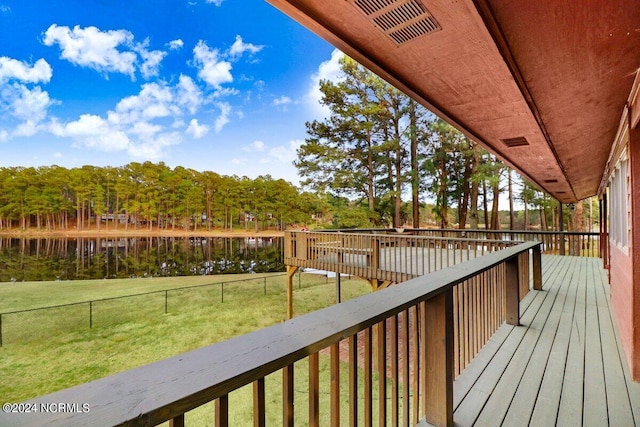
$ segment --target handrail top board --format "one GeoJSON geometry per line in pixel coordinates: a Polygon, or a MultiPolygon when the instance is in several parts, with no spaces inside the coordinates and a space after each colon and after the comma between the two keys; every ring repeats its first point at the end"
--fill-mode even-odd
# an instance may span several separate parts
{"type": "MultiPolygon", "coordinates": [[[[601,234],[596,231],[569,231],[565,230],[561,231],[546,230],[496,230],[474,229],[448,229],[408,228],[404,228],[402,232],[393,233],[393,235],[399,235],[406,234],[410,237],[415,232],[443,232],[464,233],[509,234],[529,234],[556,235],[560,234],[565,235],[575,235],[598,236],[601,234]]],[[[371,234],[380,233],[382,236],[388,232],[394,232],[393,228],[366,228],[362,229],[318,229],[308,230],[309,232],[328,233],[339,233],[362,234],[364,233],[371,234]]],[[[289,231],[302,231],[300,230],[286,230],[289,231]]],[[[414,237],[419,237],[414,235],[414,237]]]]}
{"type": "Polygon", "coordinates": [[[319,351],[410,307],[435,296],[472,277],[540,245],[540,242],[527,242],[498,251],[404,282],[397,286],[391,287],[291,319],[285,322],[156,362],[33,399],[27,401],[34,404],[61,402],[91,405],[88,413],[52,413],[0,414],[0,425],[11,426],[138,425],[156,425],[202,405],[319,351]]]}
{"type": "MultiPolygon", "coordinates": [[[[424,236],[399,233],[391,235],[387,234],[377,234],[373,233],[369,234],[365,234],[356,232],[347,232],[337,231],[332,234],[326,231],[312,231],[286,230],[284,235],[291,234],[313,235],[315,233],[327,235],[333,235],[345,237],[367,237],[372,236],[378,238],[385,238],[389,239],[402,238],[409,240],[420,240],[443,241],[467,243],[508,244],[519,244],[524,241],[516,240],[484,239],[468,238],[424,236]]],[[[323,243],[336,243],[332,241],[333,242],[320,242],[323,243]]]]}

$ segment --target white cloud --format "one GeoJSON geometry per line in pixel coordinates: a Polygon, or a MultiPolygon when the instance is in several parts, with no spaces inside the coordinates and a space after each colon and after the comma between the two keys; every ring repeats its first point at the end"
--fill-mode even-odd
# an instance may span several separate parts
{"type": "Polygon", "coordinates": [[[321,63],[317,72],[312,75],[310,89],[307,96],[308,101],[311,107],[319,117],[327,117],[330,113],[329,109],[321,104],[322,94],[320,91],[320,81],[325,80],[336,82],[341,81],[341,74],[339,61],[345,55],[336,48],[332,53],[330,59],[321,63]]]}
{"type": "Polygon", "coordinates": [[[291,103],[292,102],[291,98],[290,98],[286,96],[281,96],[281,97],[274,99],[272,103],[275,106],[285,106],[291,103]]]}
{"type": "Polygon", "coordinates": [[[257,140],[248,145],[243,147],[242,150],[248,152],[260,152],[264,151],[265,147],[265,143],[263,141],[257,140]]]}
{"type": "Polygon", "coordinates": [[[9,137],[9,133],[5,130],[0,130],[0,143],[2,143],[8,141],[9,137]]]}
{"type": "Polygon", "coordinates": [[[9,6],[5,5],[0,5],[0,13],[7,13],[7,14],[11,12],[11,8],[9,6]]]}
{"type": "Polygon", "coordinates": [[[233,158],[231,161],[231,163],[235,165],[239,165],[243,164],[247,162],[247,159],[245,158],[233,158]]]}
{"type": "MultiPolygon", "coordinates": [[[[90,68],[104,74],[113,73],[120,73],[128,75],[135,80],[135,70],[139,70],[144,79],[148,79],[158,75],[161,62],[168,53],[158,50],[148,50],[149,38],[140,43],[135,43],[133,33],[123,29],[103,31],[93,26],[82,28],[77,25],[72,29],[68,27],[53,24],[45,31],[43,43],[48,46],[58,45],[61,50],[61,57],[76,65],[90,68]]],[[[176,43],[180,40],[175,40],[169,43],[176,43]]]]}
{"type": "Polygon", "coordinates": [[[116,115],[112,115],[112,121],[116,122],[129,123],[135,122],[141,120],[147,120],[169,116],[173,114],[179,115],[180,111],[178,107],[174,105],[174,96],[170,88],[162,84],[156,83],[149,83],[142,86],[142,89],[139,94],[127,97],[121,100],[116,106],[115,111],[116,115]]]}
{"type": "Polygon", "coordinates": [[[0,88],[0,109],[6,109],[11,116],[24,121],[40,122],[47,116],[47,109],[52,103],[49,97],[48,92],[44,91],[38,86],[32,89],[27,88],[25,85],[15,83],[12,85],[6,85],[0,88]]]}
{"type": "Polygon", "coordinates": [[[199,139],[203,137],[207,134],[209,130],[208,126],[199,124],[197,119],[194,118],[190,121],[189,126],[185,132],[190,135],[195,139],[199,139]]]}
{"type": "Polygon", "coordinates": [[[218,50],[209,48],[205,42],[200,40],[193,50],[194,56],[194,63],[199,70],[198,77],[214,88],[220,88],[220,84],[233,82],[233,78],[231,74],[231,63],[220,59],[220,54],[218,50]]]}
{"type": "Polygon", "coordinates": [[[175,39],[177,40],[173,40],[168,43],[168,46],[170,50],[176,50],[180,49],[184,46],[184,42],[180,39],[175,39]]]}
{"type": "Polygon", "coordinates": [[[59,159],[60,159],[64,157],[62,153],[58,152],[55,152],[53,155],[54,158],[59,159]]]}
{"type": "Polygon", "coordinates": [[[76,65],[85,66],[103,73],[116,72],[126,74],[134,78],[135,66],[137,56],[134,52],[117,50],[120,45],[130,46],[133,41],[133,36],[129,31],[121,30],[102,31],[93,26],[81,28],[77,25],[72,29],[65,26],[60,27],[53,23],[45,32],[44,44],[48,46],[59,44],[61,51],[61,57],[76,65]]]}
{"type": "Polygon", "coordinates": [[[223,2],[225,0],[206,0],[206,3],[209,4],[214,4],[216,6],[220,6],[223,2]]]}
{"type": "Polygon", "coordinates": [[[200,90],[190,77],[181,75],[177,87],[177,104],[188,109],[191,114],[194,114],[203,103],[204,101],[202,93],[200,90]]]}
{"type": "Polygon", "coordinates": [[[55,119],[49,123],[48,130],[56,136],[72,138],[77,146],[103,151],[124,151],[133,157],[143,159],[158,159],[165,156],[167,147],[181,143],[184,130],[195,138],[203,137],[209,128],[199,124],[197,119],[192,119],[186,130],[184,121],[180,117],[191,112],[192,106],[196,112],[199,100],[185,98],[185,87],[189,87],[189,78],[181,78],[178,84],[170,86],[163,82],[144,84],[138,94],[124,98],[117,103],[114,109],[109,111],[103,116],[88,114],[81,115],[77,120],[61,124],[55,119]]]}
{"type": "Polygon", "coordinates": [[[47,61],[41,58],[32,66],[25,62],[2,56],[4,57],[0,57],[0,83],[11,80],[17,80],[24,83],[48,83],[52,76],[52,70],[47,61]]]}
{"type": "Polygon", "coordinates": [[[279,146],[272,148],[269,152],[270,157],[282,162],[293,162],[297,157],[297,150],[304,142],[303,140],[297,139],[289,142],[287,146],[279,146]]]}
{"type": "Polygon", "coordinates": [[[140,71],[143,77],[147,79],[158,75],[161,62],[167,54],[166,52],[156,50],[152,51],[148,51],[147,48],[149,44],[149,40],[147,38],[144,43],[137,45],[134,49],[140,56],[142,60],[142,64],[140,66],[140,71]]]}
{"type": "Polygon", "coordinates": [[[216,133],[219,133],[222,129],[230,121],[229,116],[231,110],[231,106],[225,102],[221,102],[216,105],[220,108],[221,112],[217,119],[215,120],[214,127],[216,133]]]}
{"type": "Polygon", "coordinates": [[[232,59],[236,59],[242,56],[245,52],[249,52],[250,56],[258,52],[265,47],[262,45],[256,45],[249,43],[244,43],[240,35],[236,35],[236,38],[228,53],[232,59]]]}

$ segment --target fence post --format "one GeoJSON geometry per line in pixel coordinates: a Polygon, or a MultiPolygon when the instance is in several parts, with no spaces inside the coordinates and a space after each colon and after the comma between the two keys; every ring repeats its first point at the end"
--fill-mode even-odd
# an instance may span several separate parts
{"type": "Polygon", "coordinates": [[[221,282],[221,303],[224,303],[224,282],[221,282]]]}
{"type": "Polygon", "coordinates": [[[267,291],[267,284],[266,277],[262,278],[264,279],[264,294],[266,297],[267,291]]]}
{"type": "Polygon", "coordinates": [[[165,290],[165,314],[169,313],[168,312],[168,290],[165,290]]]}
{"type": "Polygon", "coordinates": [[[0,346],[1,348],[3,344],[2,333],[2,315],[0,312],[0,346]]]}
{"type": "Polygon", "coordinates": [[[92,328],[93,324],[92,313],[93,301],[89,301],[89,312],[90,328],[92,328]]]}

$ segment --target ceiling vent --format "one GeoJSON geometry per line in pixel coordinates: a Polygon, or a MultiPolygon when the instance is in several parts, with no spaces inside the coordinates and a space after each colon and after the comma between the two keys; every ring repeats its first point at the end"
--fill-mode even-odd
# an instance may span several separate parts
{"type": "Polygon", "coordinates": [[[547,184],[552,184],[560,182],[556,179],[549,179],[542,181],[547,184]]]}
{"type": "Polygon", "coordinates": [[[419,0],[351,0],[368,18],[372,23],[389,37],[398,45],[400,45],[422,36],[441,29],[439,25],[419,0]]]}
{"type": "Polygon", "coordinates": [[[528,141],[523,137],[518,137],[514,138],[502,139],[502,141],[506,146],[510,148],[514,147],[525,146],[529,145],[528,141]]]}

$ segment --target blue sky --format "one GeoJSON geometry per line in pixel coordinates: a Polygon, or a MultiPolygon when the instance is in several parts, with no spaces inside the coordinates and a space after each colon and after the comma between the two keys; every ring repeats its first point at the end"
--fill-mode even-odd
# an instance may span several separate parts
{"type": "Polygon", "coordinates": [[[0,166],[35,166],[55,164],[69,168],[87,164],[119,166],[134,161],[162,161],[173,167],[180,165],[200,170],[211,170],[222,174],[254,177],[265,173],[299,183],[293,163],[296,149],[305,138],[305,121],[323,117],[317,86],[318,78],[335,78],[339,53],[331,46],[262,0],[14,0],[0,0],[0,166]]]}

